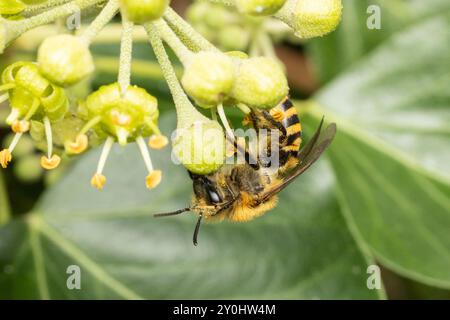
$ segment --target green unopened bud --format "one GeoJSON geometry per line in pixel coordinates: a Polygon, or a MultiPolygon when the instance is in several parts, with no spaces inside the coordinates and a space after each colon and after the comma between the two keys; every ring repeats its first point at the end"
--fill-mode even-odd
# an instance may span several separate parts
{"type": "Polygon", "coordinates": [[[225,141],[223,129],[217,122],[209,120],[197,121],[185,128],[178,128],[173,142],[173,152],[177,159],[191,172],[202,175],[206,175],[215,172],[224,164],[225,158],[225,141]]]}
{"type": "Polygon", "coordinates": [[[236,15],[227,8],[222,5],[215,4],[211,6],[206,15],[203,17],[204,21],[209,28],[219,29],[228,25],[236,21],[236,15]]]}
{"type": "Polygon", "coordinates": [[[209,11],[210,11],[213,4],[210,3],[205,1],[198,1],[189,6],[186,13],[186,17],[188,21],[192,24],[199,24],[204,22],[205,18],[209,15],[209,11]]]}
{"type": "Polygon", "coordinates": [[[245,29],[239,26],[229,26],[223,28],[220,32],[218,37],[218,41],[221,49],[226,50],[245,50],[249,44],[250,36],[249,32],[245,29]]]}
{"type": "Polygon", "coordinates": [[[262,16],[267,15],[271,15],[275,13],[282,8],[286,1],[287,0],[235,0],[236,5],[239,10],[240,11],[247,14],[252,15],[262,16]]]}
{"type": "Polygon", "coordinates": [[[169,4],[170,0],[120,0],[121,8],[123,15],[124,13],[129,20],[135,23],[145,23],[151,21],[156,20],[162,17],[169,4]]]}
{"type": "Polygon", "coordinates": [[[94,62],[90,51],[87,44],[81,38],[71,35],[57,35],[48,38],[43,42],[38,51],[38,62],[40,70],[43,74],[54,83],[63,86],[69,86],[74,84],[86,77],[94,71],[94,62]]]}
{"type": "Polygon", "coordinates": [[[13,15],[18,14],[23,11],[26,7],[26,6],[22,1],[18,0],[0,0],[0,15],[13,15]]]}
{"type": "Polygon", "coordinates": [[[199,52],[193,56],[186,66],[182,81],[183,86],[186,92],[200,105],[206,107],[210,107],[215,106],[223,101],[229,94],[232,89],[235,71],[235,68],[231,58],[221,53],[211,52],[199,52]]]}
{"type": "Polygon", "coordinates": [[[307,39],[325,35],[335,30],[341,20],[342,14],[342,0],[294,0],[295,4],[291,4],[291,13],[286,22],[295,30],[295,34],[300,38],[307,39]]]}
{"type": "Polygon", "coordinates": [[[231,96],[236,100],[249,106],[257,108],[271,108],[278,104],[282,99],[288,95],[289,89],[286,77],[278,62],[266,57],[259,57],[241,60],[231,96]]]}
{"type": "Polygon", "coordinates": [[[33,183],[39,180],[43,174],[43,170],[40,164],[40,157],[36,155],[30,155],[25,157],[21,158],[15,163],[14,168],[14,172],[17,178],[24,182],[29,183],[33,183]]]}

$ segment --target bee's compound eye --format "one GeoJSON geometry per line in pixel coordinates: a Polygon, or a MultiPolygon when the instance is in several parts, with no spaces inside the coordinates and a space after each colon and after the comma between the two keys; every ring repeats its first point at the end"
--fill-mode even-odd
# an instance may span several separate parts
{"type": "Polygon", "coordinates": [[[208,189],[208,192],[211,203],[219,203],[221,201],[220,198],[220,197],[216,191],[210,189],[209,191],[208,189]]]}

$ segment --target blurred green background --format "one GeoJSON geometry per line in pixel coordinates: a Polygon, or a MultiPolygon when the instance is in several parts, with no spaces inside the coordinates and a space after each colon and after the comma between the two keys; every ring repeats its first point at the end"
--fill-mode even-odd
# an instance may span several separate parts
{"type": "MultiPolygon", "coordinates": [[[[156,166],[164,171],[164,180],[156,190],[149,192],[144,185],[145,170],[135,145],[115,149],[106,167],[107,187],[101,193],[89,187],[89,181],[99,156],[98,148],[70,162],[57,172],[45,177],[36,166],[38,153],[27,140],[22,144],[23,152],[9,169],[0,173],[0,299],[169,299],[262,298],[285,299],[450,299],[450,4],[448,0],[415,1],[411,0],[343,0],[344,18],[337,31],[324,37],[306,42],[282,42],[277,45],[277,53],[286,65],[294,98],[303,117],[306,134],[314,129],[322,115],[338,124],[338,135],[326,157],[282,193],[278,207],[261,218],[246,224],[206,224],[202,226],[198,248],[190,242],[196,218],[192,215],[156,220],[150,214],[183,207],[190,201],[191,183],[184,169],[169,162],[170,150],[152,153],[156,166]],[[369,290],[367,267],[374,264],[381,266],[383,286],[380,290],[369,290]],[[366,25],[368,6],[374,4],[381,8],[381,30],[369,30],[366,25]],[[70,264],[81,267],[81,290],[69,290],[66,284],[70,264]]],[[[146,88],[160,100],[162,130],[169,135],[175,127],[174,107],[149,45],[141,40],[135,47],[133,82],[146,88]]],[[[116,80],[119,44],[102,43],[94,46],[98,71],[93,81],[79,86],[72,94],[82,97],[91,89],[116,80]]],[[[34,60],[33,44],[20,41],[0,58],[1,67],[19,59],[34,60]]],[[[173,6],[182,13],[190,1],[173,1],[173,6]]],[[[0,133],[6,144],[8,129],[3,126],[0,133]]],[[[0,109],[3,116],[8,109],[5,103],[0,109]]]]}

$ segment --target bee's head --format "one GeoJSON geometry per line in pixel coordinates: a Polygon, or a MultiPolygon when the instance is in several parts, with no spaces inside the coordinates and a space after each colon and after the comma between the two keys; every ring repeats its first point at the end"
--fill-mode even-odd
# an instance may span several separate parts
{"type": "Polygon", "coordinates": [[[197,175],[190,172],[190,176],[193,181],[193,188],[195,196],[195,205],[200,206],[204,206],[215,207],[225,202],[227,195],[222,185],[219,183],[218,174],[209,175],[207,176],[201,175],[197,175]]]}
{"type": "Polygon", "coordinates": [[[177,215],[186,212],[191,211],[197,213],[199,217],[194,233],[193,241],[196,246],[197,244],[197,238],[202,218],[208,218],[218,214],[229,207],[234,201],[233,195],[226,183],[224,172],[220,171],[210,175],[199,175],[189,172],[189,174],[193,182],[194,196],[195,194],[194,200],[191,206],[172,212],[156,214],[155,217],[161,217],[177,215]]]}

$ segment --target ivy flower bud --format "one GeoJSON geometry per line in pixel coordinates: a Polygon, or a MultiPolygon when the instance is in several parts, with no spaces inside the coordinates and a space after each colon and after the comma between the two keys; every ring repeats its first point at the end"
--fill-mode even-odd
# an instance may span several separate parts
{"type": "Polygon", "coordinates": [[[129,20],[135,23],[140,23],[140,24],[155,20],[156,20],[162,17],[169,4],[170,0],[120,0],[121,8],[122,11],[129,20]]]}
{"type": "Polygon", "coordinates": [[[287,0],[235,0],[236,5],[239,11],[246,14],[260,16],[272,15],[282,8],[286,1],[287,0]]]}
{"type": "Polygon", "coordinates": [[[335,30],[340,22],[342,15],[342,0],[295,0],[295,4],[292,5],[292,10],[287,22],[295,31],[296,35],[301,38],[306,39],[325,35],[335,30]]]}
{"type": "Polygon", "coordinates": [[[95,128],[102,135],[106,135],[114,137],[121,145],[125,145],[129,141],[133,141],[138,136],[142,135],[146,137],[154,133],[159,133],[156,124],[159,115],[157,102],[156,98],[151,95],[145,90],[136,86],[130,86],[123,95],[118,84],[114,83],[109,85],[103,86],[87,98],[83,107],[87,112],[87,120],[98,118],[95,128]]]}
{"type": "Polygon", "coordinates": [[[286,77],[278,63],[272,59],[264,57],[258,57],[244,60],[241,60],[232,92],[232,97],[239,102],[255,108],[270,108],[278,104],[282,99],[288,95],[289,89],[286,77]]]}
{"type": "Polygon", "coordinates": [[[64,146],[69,153],[78,153],[84,151],[88,142],[85,133],[92,128],[96,131],[98,135],[106,138],[96,172],[91,180],[91,185],[99,190],[103,189],[107,179],[102,173],[113,144],[116,140],[120,145],[124,145],[131,141],[135,141],[139,148],[143,159],[148,171],[148,175],[146,179],[146,186],[150,189],[155,187],[160,183],[162,174],[160,171],[154,169],[148,148],[143,138],[153,136],[154,147],[163,147],[164,139],[157,125],[159,114],[156,98],[143,89],[136,86],[129,86],[124,93],[117,82],[103,87],[91,94],[81,106],[79,113],[87,122],[84,126],[74,142],[67,141],[64,146]]]}
{"type": "Polygon", "coordinates": [[[186,92],[202,107],[212,107],[217,105],[223,101],[228,96],[231,91],[233,84],[235,72],[235,67],[231,58],[221,53],[211,52],[199,52],[193,56],[186,66],[184,74],[182,78],[182,84],[186,92]]]}
{"type": "Polygon", "coordinates": [[[52,82],[61,86],[69,86],[78,82],[93,72],[95,68],[92,56],[88,46],[81,38],[71,35],[63,34],[65,35],[58,35],[47,38],[41,45],[38,51],[38,62],[41,73],[52,82]]]}
{"type": "Polygon", "coordinates": [[[201,175],[206,175],[216,171],[223,165],[225,158],[225,142],[223,129],[218,122],[207,120],[193,122],[189,127],[178,129],[173,142],[173,152],[177,159],[191,172],[201,175]]]}
{"type": "Polygon", "coordinates": [[[234,26],[227,26],[221,29],[218,35],[218,40],[221,49],[226,50],[245,50],[249,44],[250,38],[250,33],[244,28],[235,24],[234,26]]]}

